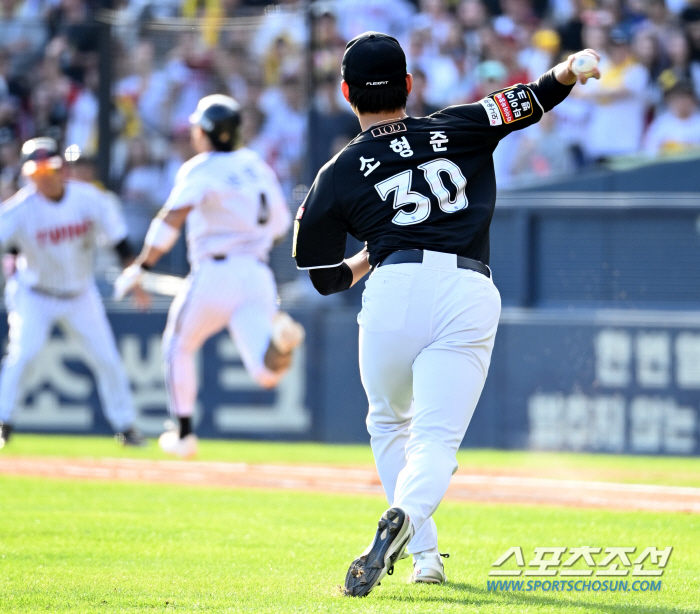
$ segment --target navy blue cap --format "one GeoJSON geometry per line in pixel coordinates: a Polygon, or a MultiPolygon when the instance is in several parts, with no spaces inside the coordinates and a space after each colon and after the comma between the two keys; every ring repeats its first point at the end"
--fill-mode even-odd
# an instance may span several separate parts
{"type": "Polygon", "coordinates": [[[384,87],[404,83],[407,72],[405,55],[400,45],[396,39],[386,34],[369,31],[356,37],[347,43],[342,63],[342,78],[351,85],[366,87],[384,87]]]}

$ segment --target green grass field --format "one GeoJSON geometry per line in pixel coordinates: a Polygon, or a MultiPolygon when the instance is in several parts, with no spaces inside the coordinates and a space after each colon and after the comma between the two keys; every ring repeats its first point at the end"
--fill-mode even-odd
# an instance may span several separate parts
{"type": "MultiPolygon", "coordinates": [[[[368,544],[385,503],[380,497],[203,488],[165,485],[53,480],[0,475],[0,612],[311,612],[543,612],[638,613],[700,612],[700,516],[444,502],[436,516],[441,533],[441,550],[452,554],[446,565],[449,581],[444,587],[407,585],[411,564],[406,560],[365,600],[348,599],[338,592],[349,563],[368,544]],[[675,547],[663,577],[660,592],[488,592],[488,572],[494,560],[513,545],[522,546],[527,564],[536,546],[637,546],[675,547]]],[[[573,471],[597,476],[606,469],[617,475],[649,477],[659,483],[698,484],[698,459],[525,454],[481,451],[461,453],[461,466],[512,470],[555,463],[573,471]]],[[[361,447],[203,441],[202,459],[274,463],[371,464],[370,451],[361,447]]],[[[20,434],[0,456],[25,455],[162,458],[154,446],[144,451],[121,451],[104,438],[35,437],[20,434]]]]}

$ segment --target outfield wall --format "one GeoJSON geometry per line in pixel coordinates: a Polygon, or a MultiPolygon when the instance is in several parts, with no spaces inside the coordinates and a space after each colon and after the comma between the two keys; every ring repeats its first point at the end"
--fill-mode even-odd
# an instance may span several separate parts
{"type": "MultiPolygon", "coordinates": [[[[603,452],[697,454],[700,416],[700,314],[686,312],[616,311],[537,311],[506,308],[503,313],[489,377],[464,445],[484,447],[586,450],[603,452]]],[[[245,373],[233,342],[223,333],[206,344],[198,362],[201,385],[197,430],[204,437],[224,438],[249,437],[314,440],[330,442],[367,442],[364,421],[366,402],[357,367],[357,330],[355,309],[317,309],[292,312],[307,326],[308,339],[288,377],[276,392],[259,389],[245,373]]],[[[26,402],[15,418],[18,429],[41,432],[108,433],[86,357],[70,336],[57,329],[26,383],[26,402]]],[[[165,312],[139,315],[122,311],[109,314],[134,392],[140,427],[151,436],[160,432],[166,415],[166,397],[160,357],[160,335],[165,322],[165,312]]]]}

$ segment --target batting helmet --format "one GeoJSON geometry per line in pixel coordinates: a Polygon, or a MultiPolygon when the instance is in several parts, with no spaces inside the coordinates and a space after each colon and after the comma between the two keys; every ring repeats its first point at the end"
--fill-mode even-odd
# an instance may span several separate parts
{"type": "Polygon", "coordinates": [[[52,169],[58,169],[62,166],[63,160],[59,152],[57,143],[53,138],[47,137],[38,137],[25,142],[21,151],[21,156],[22,170],[26,175],[30,175],[34,174],[38,171],[52,169]]]}
{"type": "Polygon", "coordinates": [[[220,151],[229,151],[233,150],[241,120],[240,113],[240,105],[231,97],[219,94],[203,97],[199,102],[196,110],[189,118],[191,124],[199,126],[208,136],[215,150],[220,151]]]}

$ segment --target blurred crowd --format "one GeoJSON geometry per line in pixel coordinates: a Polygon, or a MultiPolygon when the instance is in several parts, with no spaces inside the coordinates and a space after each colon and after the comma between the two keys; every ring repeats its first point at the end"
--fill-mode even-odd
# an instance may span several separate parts
{"type": "Polygon", "coordinates": [[[426,115],[448,105],[469,102],[514,83],[533,80],[570,53],[589,46],[601,52],[601,80],[575,89],[570,97],[537,125],[509,136],[497,150],[495,158],[500,187],[512,187],[560,175],[622,155],[660,156],[700,147],[700,0],[334,0],[266,2],[258,0],[116,0],[99,4],[86,0],[0,0],[0,195],[4,200],[18,187],[19,147],[24,139],[37,135],[52,135],[65,145],[77,145],[86,160],[96,156],[99,112],[100,49],[110,49],[112,94],[110,186],[120,194],[138,236],[167,196],[179,165],[191,155],[188,140],[188,118],[200,97],[217,91],[231,94],[243,104],[243,139],[276,169],[293,207],[319,167],[359,132],[359,125],[339,93],[339,68],[346,41],[364,30],[384,31],[397,37],[404,47],[415,84],[408,111],[412,115],[426,115]]]}

